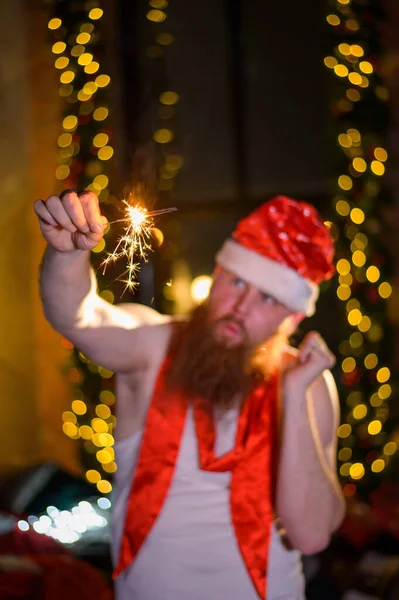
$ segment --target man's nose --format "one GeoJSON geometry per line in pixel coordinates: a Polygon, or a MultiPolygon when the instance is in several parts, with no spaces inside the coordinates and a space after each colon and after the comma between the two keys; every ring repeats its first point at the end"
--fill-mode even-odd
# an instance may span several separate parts
{"type": "Polygon", "coordinates": [[[236,312],[241,315],[245,315],[249,313],[253,302],[253,296],[251,288],[245,288],[239,296],[236,301],[235,308],[236,312]]]}

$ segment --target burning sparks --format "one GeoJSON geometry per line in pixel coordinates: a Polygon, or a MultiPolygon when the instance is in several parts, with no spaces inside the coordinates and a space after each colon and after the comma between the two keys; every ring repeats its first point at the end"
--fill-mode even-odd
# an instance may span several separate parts
{"type": "Polygon", "coordinates": [[[127,258],[127,269],[119,279],[125,284],[125,291],[134,289],[139,283],[135,280],[140,264],[140,260],[148,261],[148,252],[152,251],[151,238],[154,237],[153,230],[156,217],[160,215],[175,211],[176,208],[161,209],[161,210],[149,212],[138,205],[132,206],[128,201],[122,200],[125,207],[125,213],[124,218],[112,222],[111,224],[121,222],[125,224],[124,231],[118,241],[114,251],[107,256],[102,265],[105,271],[110,262],[114,262],[123,257],[127,258]],[[120,279],[125,276],[125,279],[120,279]]]}

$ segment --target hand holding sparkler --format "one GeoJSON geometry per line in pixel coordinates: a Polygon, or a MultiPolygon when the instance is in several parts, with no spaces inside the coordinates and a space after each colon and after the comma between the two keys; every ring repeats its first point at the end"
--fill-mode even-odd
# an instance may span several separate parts
{"type": "Polygon", "coordinates": [[[106,218],[100,214],[98,197],[92,192],[88,190],[78,193],[72,190],[66,190],[59,196],[50,196],[46,201],[36,200],[34,207],[35,212],[38,217],[42,233],[49,245],[60,252],[69,252],[75,250],[92,250],[99,242],[104,235],[104,231],[108,223],[106,218]]]}

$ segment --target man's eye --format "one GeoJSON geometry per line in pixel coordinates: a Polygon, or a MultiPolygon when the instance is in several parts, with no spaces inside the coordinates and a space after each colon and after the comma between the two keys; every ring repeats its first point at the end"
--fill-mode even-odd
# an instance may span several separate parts
{"type": "Polygon", "coordinates": [[[234,286],[238,288],[241,288],[245,286],[245,282],[242,279],[238,278],[234,278],[233,283],[234,286]]]}
{"type": "Polygon", "coordinates": [[[262,294],[262,301],[267,304],[274,305],[276,304],[276,299],[271,296],[267,294],[262,294]]]}

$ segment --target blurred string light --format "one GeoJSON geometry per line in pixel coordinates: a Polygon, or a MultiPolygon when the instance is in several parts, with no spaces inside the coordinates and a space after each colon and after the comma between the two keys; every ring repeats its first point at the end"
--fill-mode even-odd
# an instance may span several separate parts
{"type": "Polygon", "coordinates": [[[96,507],[89,502],[85,501],[80,502],[70,510],[60,510],[53,506],[47,507],[46,513],[39,516],[31,515],[26,519],[19,520],[17,525],[19,530],[23,532],[29,531],[33,529],[36,533],[46,535],[64,544],[69,545],[75,543],[87,532],[108,526],[108,520],[105,515],[107,510],[111,507],[111,502],[106,498],[98,498],[96,507]],[[97,511],[100,509],[102,514],[97,511]]]}
{"type": "MultiPolygon", "coordinates": [[[[158,148],[158,189],[161,194],[168,195],[174,187],[175,179],[183,165],[183,159],[177,152],[173,144],[175,138],[175,134],[173,126],[177,105],[179,101],[179,96],[177,92],[171,89],[162,89],[158,89],[157,125],[153,133],[153,139],[156,143],[158,148]]],[[[163,72],[167,72],[163,63],[166,50],[174,41],[174,37],[164,29],[164,25],[159,25],[167,22],[167,16],[168,0],[150,0],[146,16],[149,21],[154,24],[155,39],[147,49],[147,57],[158,61],[159,65],[163,67],[163,72]]],[[[163,82],[166,77],[161,77],[163,82]]]]}
{"type": "MultiPolygon", "coordinates": [[[[67,107],[58,139],[59,157],[55,175],[65,189],[90,189],[98,195],[101,202],[106,201],[109,195],[107,169],[108,163],[115,151],[111,144],[112,132],[109,126],[109,110],[106,98],[107,89],[111,81],[109,75],[103,72],[101,62],[101,32],[98,24],[103,15],[99,2],[93,1],[84,5],[80,11],[70,7],[70,3],[55,3],[55,14],[47,24],[53,38],[52,49],[56,72],[60,82],[59,93],[67,107]]],[[[96,468],[89,468],[86,472],[86,479],[96,486],[100,493],[106,494],[112,491],[111,477],[117,468],[114,459],[114,439],[112,434],[116,420],[111,410],[116,398],[106,382],[114,376],[112,372],[97,365],[75,350],[69,340],[61,339],[66,355],[77,356],[78,362],[68,367],[67,376],[74,388],[75,398],[69,411],[65,411],[62,416],[64,433],[72,439],[81,440],[88,454],[88,462],[94,462],[96,468]],[[93,386],[85,375],[86,371],[100,376],[102,384],[93,386]],[[93,407],[89,397],[97,400],[93,415],[93,407]],[[87,383],[87,393],[83,392],[87,383]]],[[[106,242],[103,238],[93,251],[93,259],[106,249],[106,242]]],[[[105,289],[100,295],[111,304],[115,300],[111,291],[105,289]]]]}
{"type": "Polygon", "coordinates": [[[362,130],[358,107],[365,103],[370,107],[370,102],[383,103],[388,100],[388,92],[381,84],[375,72],[376,57],[371,54],[371,29],[370,12],[367,6],[367,19],[362,18],[365,9],[348,0],[331,0],[332,9],[325,19],[335,32],[337,42],[332,54],[324,59],[325,66],[333,73],[339,82],[340,97],[333,103],[332,110],[340,125],[338,143],[346,162],[346,169],[337,177],[338,192],[333,202],[346,251],[342,253],[337,263],[338,281],[337,296],[344,303],[350,331],[349,336],[340,345],[341,381],[346,391],[347,412],[339,429],[340,447],[338,456],[340,463],[340,473],[345,482],[344,492],[352,496],[359,482],[369,474],[383,471],[397,450],[396,442],[386,442],[387,435],[383,427],[389,415],[389,399],[391,395],[390,369],[381,362],[380,353],[384,336],[385,301],[392,294],[392,286],[383,275],[384,257],[377,249],[375,241],[379,233],[379,221],[374,215],[388,154],[377,131],[362,130]]]}

